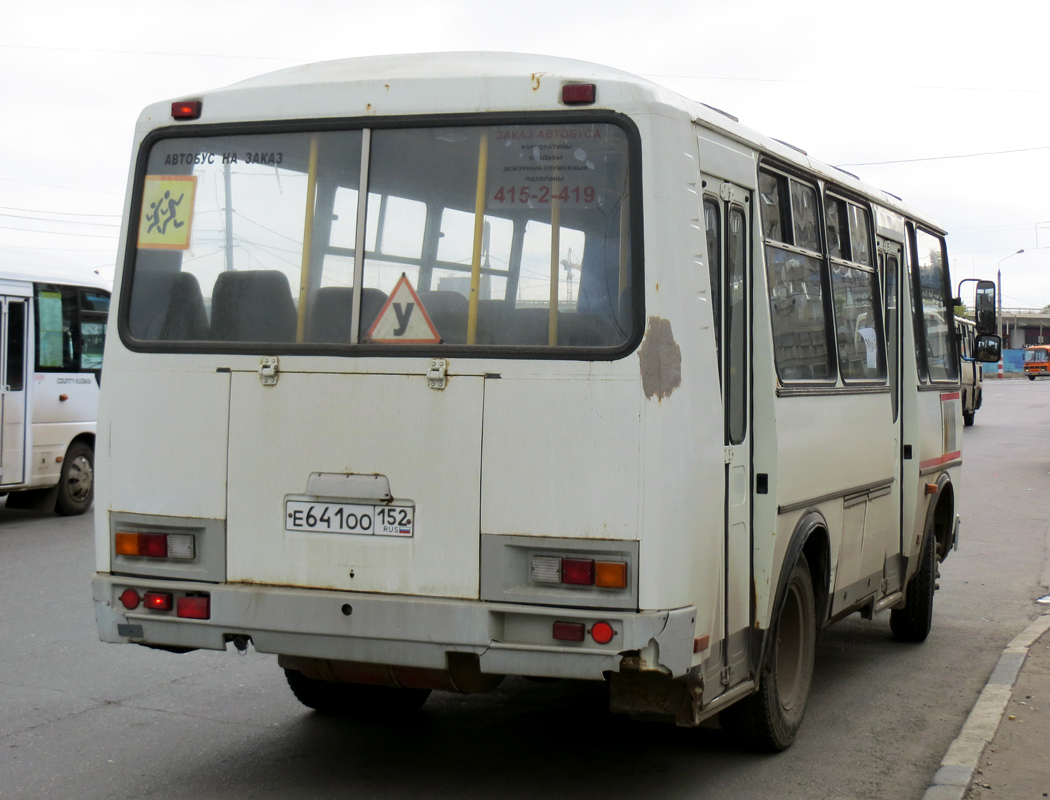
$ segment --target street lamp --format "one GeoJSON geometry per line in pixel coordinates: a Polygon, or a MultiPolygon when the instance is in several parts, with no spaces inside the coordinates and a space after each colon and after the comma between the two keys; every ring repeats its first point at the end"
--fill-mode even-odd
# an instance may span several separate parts
{"type": "Polygon", "coordinates": [[[1006,260],[1016,255],[1025,253],[1023,248],[1022,248],[1000,260],[997,270],[998,315],[1000,327],[1004,344],[1004,349],[1008,349],[1006,346],[1006,335],[1005,320],[1003,319],[1002,304],[1001,275],[1001,264],[1006,260]]]}

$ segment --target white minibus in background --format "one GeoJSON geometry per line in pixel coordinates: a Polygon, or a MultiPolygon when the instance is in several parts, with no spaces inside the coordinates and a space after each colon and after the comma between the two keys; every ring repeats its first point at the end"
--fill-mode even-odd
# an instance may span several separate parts
{"type": "Polygon", "coordinates": [[[955,320],[960,354],[960,377],[962,397],[962,412],[965,427],[974,425],[976,411],[981,407],[983,400],[983,366],[976,358],[977,327],[973,321],[957,316],[955,320]]]}
{"type": "Polygon", "coordinates": [[[0,414],[0,494],[7,495],[6,507],[53,510],[65,516],[86,513],[93,500],[96,421],[110,294],[107,282],[98,277],[0,268],[0,376],[0,414]]]}
{"type": "MultiPolygon", "coordinates": [[[[146,108],[138,122],[116,281],[118,335],[108,339],[101,406],[94,598],[101,639],[177,651],[234,647],[276,654],[296,697],[323,713],[404,715],[424,704],[430,691],[485,692],[506,675],[607,681],[613,711],[695,725],[719,713],[722,727],[756,747],[779,750],[793,742],[806,710],[818,630],[850,614],[887,611],[897,639],[921,642],[930,628],[937,565],[957,543],[962,410],[945,234],[932,219],[848,174],[643,79],[591,64],[538,55],[441,54],[357,59],[304,66],[146,108]]],[[[982,357],[998,357],[996,336],[982,336],[982,357]]]]}

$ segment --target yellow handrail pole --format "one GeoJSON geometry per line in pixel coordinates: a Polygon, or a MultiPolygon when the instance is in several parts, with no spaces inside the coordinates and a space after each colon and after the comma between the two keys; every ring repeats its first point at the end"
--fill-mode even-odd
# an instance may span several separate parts
{"type": "Polygon", "coordinates": [[[550,346],[556,346],[558,335],[558,315],[560,232],[560,206],[556,192],[552,187],[551,198],[551,253],[550,272],[549,317],[548,333],[550,346]]]}
{"type": "Polygon", "coordinates": [[[475,219],[471,274],[466,344],[476,344],[481,268],[487,176],[487,134],[482,132],[480,138],[477,183],[475,203],[475,219]]]}
{"type": "Polygon", "coordinates": [[[309,277],[312,247],[312,234],[316,200],[316,189],[318,154],[318,138],[315,134],[311,139],[308,172],[307,197],[299,294],[297,328],[296,342],[304,342],[307,305],[309,293],[309,277]]]}

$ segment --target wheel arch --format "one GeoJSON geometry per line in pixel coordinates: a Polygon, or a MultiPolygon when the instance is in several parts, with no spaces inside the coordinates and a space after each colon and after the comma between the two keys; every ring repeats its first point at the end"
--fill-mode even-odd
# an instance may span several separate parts
{"type": "MultiPolygon", "coordinates": [[[[932,535],[936,538],[936,552],[939,556],[939,560],[943,561],[954,546],[956,534],[955,513],[956,506],[954,486],[948,473],[944,472],[938,477],[934,499],[928,506],[923,532],[923,538],[932,535]]],[[[925,541],[920,541],[919,553],[923,552],[922,546],[925,541]]]]}
{"type": "Polygon", "coordinates": [[[94,453],[95,448],[96,436],[94,432],[86,431],[80,433],[73,438],[67,446],[66,451],[67,453],[74,444],[83,443],[90,447],[94,453]]]}
{"type": "Polygon", "coordinates": [[[753,627],[754,638],[750,651],[752,655],[751,672],[758,681],[771,651],[770,644],[776,625],[786,601],[788,584],[800,555],[804,555],[809,569],[815,596],[818,628],[822,627],[827,618],[830,596],[829,592],[831,560],[830,555],[830,540],[826,519],[817,511],[809,511],[796,524],[780,567],[769,627],[761,630],[753,627]]]}

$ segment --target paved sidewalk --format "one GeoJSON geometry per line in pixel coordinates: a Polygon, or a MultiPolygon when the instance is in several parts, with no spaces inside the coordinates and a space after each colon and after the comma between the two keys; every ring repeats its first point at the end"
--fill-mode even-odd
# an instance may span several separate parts
{"type": "Polygon", "coordinates": [[[1007,646],[955,742],[951,745],[923,800],[1026,800],[1050,797],[1050,631],[1050,613],[1038,618],[1007,646]]]}

